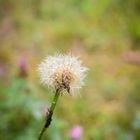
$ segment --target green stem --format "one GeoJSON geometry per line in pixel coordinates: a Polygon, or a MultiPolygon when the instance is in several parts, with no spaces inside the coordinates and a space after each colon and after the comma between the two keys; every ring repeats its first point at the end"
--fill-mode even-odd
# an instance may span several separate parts
{"type": "Polygon", "coordinates": [[[38,140],[41,140],[44,133],[46,129],[50,126],[52,119],[53,112],[55,108],[56,104],[58,100],[59,94],[60,96],[60,91],[58,90],[57,89],[53,99],[51,106],[49,110],[49,113],[46,119],[45,125],[43,127],[39,135],[38,140]]]}

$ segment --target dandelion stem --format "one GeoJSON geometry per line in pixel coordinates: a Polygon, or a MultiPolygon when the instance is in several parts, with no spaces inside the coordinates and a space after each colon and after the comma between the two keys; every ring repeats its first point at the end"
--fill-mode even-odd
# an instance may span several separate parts
{"type": "Polygon", "coordinates": [[[49,110],[49,113],[47,117],[44,125],[39,135],[38,140],[41,140],[44,133],[46,129],[50,126],[52,119],[53,112],[55,108],[56,104],[58,100],[59,94],[60,96],[60,91],[58,90],[57,89],[53,99],[51,106],[49,110]]]}

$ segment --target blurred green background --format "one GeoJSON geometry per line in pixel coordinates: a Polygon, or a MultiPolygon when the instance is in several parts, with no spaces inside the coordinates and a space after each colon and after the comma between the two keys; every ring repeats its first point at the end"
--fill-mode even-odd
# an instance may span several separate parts
{"type": "Polygon", "coordinates": [[[44,136],[44,140],[70,140],[69,132],[74,125],[80,125],[83,129],[83,133],[80,139],[83,140],[140,140],[140,0],[0,0],[0,140],[36,140],[38,136],[39,132],[43,125],[45,116],[45,108],[50,105],[53,96],[52,92],[46,87],[40,84],[37,71],[37,66],[45,56],[57,53],[71,53],[81,58],[84,65],[90,68],[86,79],[84,88],[80,89],[81,96],[77,96],[71,97],[67,95],[60,98],[54,114],[53,121],[47,132],[44,136]]]}

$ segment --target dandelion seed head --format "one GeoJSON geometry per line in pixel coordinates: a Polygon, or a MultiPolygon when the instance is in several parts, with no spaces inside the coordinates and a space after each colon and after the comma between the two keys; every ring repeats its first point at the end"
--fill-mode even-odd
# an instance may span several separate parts
{"type": "Polygon", "coordinates": [[[63,91],[63,90],[68,92],[73,93],[80,88],[81,88],[84,83],[84,81],[83,81],[86,75],[87,68],[83,66],[82,65],[80,60],[76,57],[69,55],[63,55],[59,54],[61,55],[48,56],[41,64],[40,63],[38,69],[41,81],[41,82],[49,87],[63,91]]]}

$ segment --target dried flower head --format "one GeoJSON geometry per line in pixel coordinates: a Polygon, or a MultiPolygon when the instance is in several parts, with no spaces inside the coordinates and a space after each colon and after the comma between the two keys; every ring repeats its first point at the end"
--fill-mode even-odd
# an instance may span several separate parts
{"type": "Polygon", "coordinates": [[[54,88],[54,89],[62,91],[66,91],[69,93],[74,93],[75,90],[79,89],[83,85],[83,81],[85,77],[85,73],[87,70],[87,68],[82,66],[81,63],[81,61],[76,57],[74,57],[70,55],[57,55],[53,56],[49,56],[39,65],[38,69],[40,76],[41,82],[48,85],[48,87],[54,88]]]}

